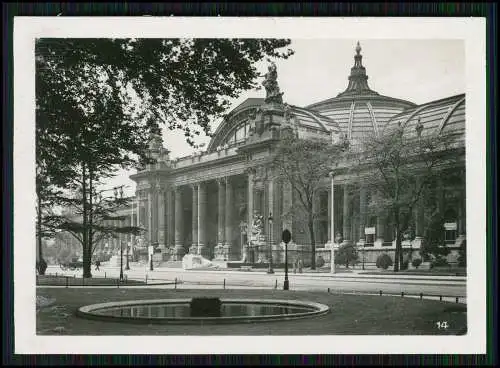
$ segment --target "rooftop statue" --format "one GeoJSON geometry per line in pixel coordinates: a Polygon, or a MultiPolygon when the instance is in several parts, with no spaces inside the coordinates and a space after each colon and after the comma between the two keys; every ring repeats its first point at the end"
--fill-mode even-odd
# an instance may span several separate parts
{"type": "Polygon", "coordinates": [[[277,70],[275,62],[271,62],[268,68],[268,72],[264,76],[265,78],[262,84],[266,90],[266,95],[265,102],[268,103],[273,102],[281,104],[282,102],[282,96],[284,94],[280,92],[279,87],[277,81],[277,70]]]}

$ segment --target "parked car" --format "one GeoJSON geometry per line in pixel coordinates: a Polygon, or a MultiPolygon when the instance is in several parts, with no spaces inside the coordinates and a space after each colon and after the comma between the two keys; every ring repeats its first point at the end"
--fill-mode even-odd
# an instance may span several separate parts
{"type": "Polygon", "coordinates": [[[76,270],[82,268],[83,268],[83,261],[78,259],[79,258],[72,258],[72,260],[68,262],[64,262],[60,263],[60,266],[62,270],[76,270]]]}

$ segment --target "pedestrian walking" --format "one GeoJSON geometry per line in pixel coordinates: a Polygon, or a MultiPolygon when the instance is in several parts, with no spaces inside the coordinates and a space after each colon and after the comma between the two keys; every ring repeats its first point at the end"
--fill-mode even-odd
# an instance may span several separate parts
{"type": "Polygon", "coordinates": [[[100,268],[100,261],[98,260],[97,259],[95,263],[96,267],[95,269],[96,271],[100,270],[99,266],[100,268]]]}
{"type": "Polygon", "coordinates": [[[297,272],[297,260],[296,258],[293,262],[293,273],[296,274],[297,272]]]}
{"type": "Polygon", "coordinates": [[[302,273],[303,269],[303,263],[302,259],[299,259],[298,262],[298,269],[299,273],[302,273]]]}

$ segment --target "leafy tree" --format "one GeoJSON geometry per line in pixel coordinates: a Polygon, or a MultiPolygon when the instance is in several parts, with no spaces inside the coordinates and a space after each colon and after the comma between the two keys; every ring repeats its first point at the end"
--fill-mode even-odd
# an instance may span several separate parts
{"type": "Polygon", "coordinates": [[[290,183],[292,190],[296,195],[298,199],[298,205],[295,211],[295,218],[301,220],[304,216],[309,233],[311,245],[311,269],[316,269],[316,235],[314,231],[314,221],[322,214],[314,210],[313,203],[314,199],[317,193],[323,186],[323,182],[328,176],[332,166],[332,161],[339,157],[345,147],[342,145],[332,145],[329,140],[317,139],[303,139],[298,137],[289,131],[284,130],[281,138],[273,153],[271,161],[271,165],[274,170],[281,179],[290,183]]]}
{"type": "Polygon", "coordinates": [[[466,240],[464,240],[460,246],[458,260],[457,258],[458,264],[458,266],[462,267],[466,267],[467,262],[466,245],[466,240]]]}
{"type": "Polygon", "coordinates": [[[212,118],[221,117],[230,105],[231,99],[239,96],[240,92],[257,87],[256,80],[259,75],[255,64],[266,57],[287,58],[294,53],[291,49],[280,50],[290,45],[290,40],[284,39],[107,39],[53,39],[43,38],[36,41],[37,63],[48,72],[52,71],[50,81],[43,75],[38,76],[55,88],[43,90],[43,99],[37,102],[48,107],[51,113],[58,114],[64,113],[62,118],[70,117],[70,111],[63,105],[53,104],[71,96],[78,95],[80,100],[98,95],[100,91],[93,88],[97,82],[115,94],[112,103],[136,109],[138,113],[154,121],[163,123],[170,129],[182,129],[189,143],[194,145],[193,138],[203,132],[210,135],[210,122],[212,118]]]}
{"type": "MultiPolygon", "coordinates": [[[[115,199],[114,204],[97,202],[99,185],[120,167],[125,169],[154,161],[146,152],[152,134],[158,134],[160,126],[183,130],[189,144],[194,145],[193,137],[202,133],[210,134],[209,123],[212,118],[221,116],[229,104],[229,100],[243,90],[253,88],[258,74],[254,64],[266,56],[287,58],[292,51],[281,52],[277,50],[290,44],[290,40],[185,39],[37,39],[35,46],[36,64],[36,126],[37,164],[40,168],[40,183],[49,183],[58,190],[51,198],[52,204],[75,210],[73,217],[54,215],[50,219],[61,222],[57,227],[68,231],[81,242],[83,249],[84,277],[91,277],[91,260],[94,242],[100,234],[138,231],[138,229],[104,226],[99,221],[112,218],[111,211],[124,204],[124,198],[115,199]]],[[[44,201],[44,191],[40,189],[39,194],[44,201]]]]}
{"type": "MultiPolygon", "coordinates": [[[[92,79],[92,73],[100,74],[95,70],[91,68],[85,70],[76,70],[73,79],[67,79],[66,87],[75,87],[75,92],[58,96],[61,100],[60,106],[64,106],[64,112],[53,115],[53,108],[42,103],[37,111],[37,122],[40,156],[47,162],[56,163],[48,165],[44,179],[59,188],[59,192],[50,194],[54,205],[72,209],[75,217],[60,215],[51,216],[52,221],[59,224],[58,228],[69,232],[81,242],[83,254],[83,277],[91,277],[91,262],[95,229],[98,224],[94,223],[95,217],[111,206],[99,207],[96,203],[96,189],[103,180],[112,176],[118,167],[127,168],[138,162],[148,162],[146,151],[150,132],[154,130],[154,125],[136,118],[125,110],[125,106],[116,103],[116,91],[108,89],[97,79],[92,79]],[[79,89],[74,84],[78,85],[78,80],[88,80],[88,84],[79,89]]],[[[40,67],[40,82],[37,89],[37,99],[44,100],[43,94],[53,82],[49,77],[57,73],[57,69],[49,65],[44,68],[40,67]]]]}
{"type": "MultiPolygon", "coordinates": [[[[36,172],[36,191],[37,201],[36,210],[37,214],[36,225],[36,234],[38,245],[38,259],[36,267],[40,275],[44,275],[47,265],[43,255],[43,240],[53,238],[59,222],[54,218],[54,196],[59,193],[55,187],[51,184],[50,179],[46,174],[49,164],[44,156],[36,154],[37,161],[36,172]]],[[[38,154],[39,151],[39,147],[37,144],[36,151],[38,154]]]]}
{"type": "Polygon", "coordinates": [[[396,243],[394,266],[394,271],[398,272],[403,262],[402,242],[404,234],[408,229],[413,217],[413,211],[418,201],[430,191],[435,178],[439,175],[440,171],[456,160],[456,152],[453,152],[453,136],[428,134],[422,136],[405,132],[402,126],[395,128],[387,128],[380,134],[367,136],[362,141],[358,152],[353,152],[353,156],[358,158],[352,168],[358,175],[359,181],[366,186],[371,195],[369,207],[376,210],[380,214],[385,212],[390,214],[394,228],[396,243]]]}
{"type": "Polygon", "coordinates": [[[344,265],[348,268],[349,268],[349,264],[353,264],[357,263],[359,257],[357,251],[356,246],[351,243],[346,243],[341,245],[336,253],[335,260],[335,264],[339,264],[344,265]]]}

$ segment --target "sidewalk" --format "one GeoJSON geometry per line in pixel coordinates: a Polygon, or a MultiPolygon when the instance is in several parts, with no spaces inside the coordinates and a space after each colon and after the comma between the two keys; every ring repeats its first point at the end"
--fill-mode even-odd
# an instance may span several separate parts
{"type": "MultiPolygon", "coordinates": [[[[341,270],[334,274],[326,272],[306,270],[302,273],[293,273],[293,270],[288,269],[288,274],[293,276],[319,278],[362,279],[389,279],[412,280],[424,280],[466,282],[467,277],[463,276],[423,275],[408,275],[393,273],[395,274],[382,274],[378,275],[370,274],[363,274],[364,270],[352,270],[352,272],[344,272],[341,270]]],[[[217,273],[232,274],[236,273],[241,274],[253,273],[256,274],[263,275],[267,274],[267,269],[253,269],[249,270],[233,269],[223,269],[225,268],[213,269],[208,268],[200,269],[193,269],[185,270],[181,268],[168,268],[158,267],[154,270],[161,272],[161,271],[174,272],[204,273],[211,272],[217,273]]],[[[284,275],[284,269],[274,269],[274,275],[284,275]]]]}
{"type": "MultiPolygon", "coordinates": [[[[316,278],[354,279],[379,280],[420,280],[441,281],[466,282],[467,276],[435,275],[413,275],[394,273],[384,273],[376,274],[377,270],[349,269],[348,273],[344,268],[338,269],[335,274],[330,273],[328,268],[324,268],[317,270],[304,269],[302,273],[293,273],[293,268],[288,268],[288,274],[295,277],[316,278]],[[371,272],[367,275],[365,272],[371,272]]],[[[143,265],[131,264],[131,270],[143,270],[147,274],[153,275],[160,272],[191,273],[207,273],[230,274],[246,274],[267,275],[267,268],[256,268],[243,270],[238,268],[204,268],[184,270],[183,268],[173,267],[156,266],[153,271],[149,271],[149,267],[143,265]]],[[[274,275],[284,276],[284,268],[274,268],[274,275]]],[[[115,269],[120,267],[107,266],[107,268],[115,269]]]]}

